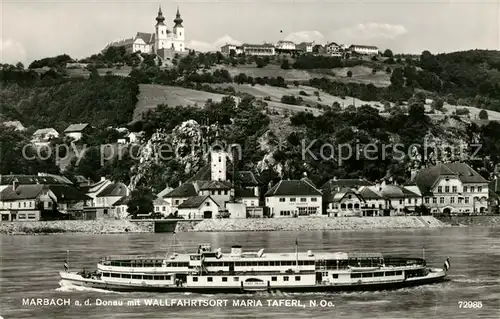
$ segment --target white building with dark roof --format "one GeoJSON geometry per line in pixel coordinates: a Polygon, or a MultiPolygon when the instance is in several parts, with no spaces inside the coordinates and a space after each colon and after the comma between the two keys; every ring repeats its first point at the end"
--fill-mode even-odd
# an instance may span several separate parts
{"type": "Polygon", "coordinates": [[[76,141],[80,140],[83,136],[83,134],[85,134],[89,132],[91,128],[91,126],[87,123],[79,123],[77,124],[72,124],[70,125],[64,130],[65,136],[69,137],[76,141]]]}
{"type": "Polygon", "coordinates": [[[7,127],[11,127],[15,129],[13,130],[20,131],[25,131],[26,129],[22,124],[20,121],[6,121],[2,123],[1,124],[7,127]]]}
{"type": "Polygon", "coordinates": [[[318,216],[322,215],[322,192],[305,176],[299,180],[282,180],[267,191],[265,195],[266,207],[268,207],[270,216],[277,218],[303,216],[318,216]]]}
{"type": "Polygon", "coordinates": [[[179,205],[177,210],[178,216],[187,219],[214,219],[219,217],[219,209],[220,207],[216,201],[209,195],[201,195],[189,198],[179,205]]]}
{"type": "Polygon", "coordinates": [[[413,181],[417,185],[421,192],[424,205],[428,207],[432,213],[457,214],[480,214],[488,212],[489,190],[488,181],[484,178],[470,166],[464,163],[454,162],[456,163],[441,163],[434,166],[422,169],[417,173],[413,181]]]}

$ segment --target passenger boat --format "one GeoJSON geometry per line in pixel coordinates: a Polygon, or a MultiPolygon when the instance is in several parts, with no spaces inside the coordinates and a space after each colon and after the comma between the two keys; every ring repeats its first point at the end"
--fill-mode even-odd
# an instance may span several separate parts
{"type": "Polygon", "coordinates": [[[299,253],[297,243],[295,252],[285,253],[266,253],[263,248],[256,252],[244,252],[241,246],[232,246],[230,253],[223,253],[220,248],[213,251],[210,244],[201,244],[196,252],[179,254],[174,252],[160,257],[142,256],[112,256],[102,258],[97,265],[97,270],[91,273],[70,271],[65,263],[66,271],[60,271],[61,285],[69,283],[74,285],[118,291],[194,292],[215,293],[219,292],[232,293],[243,293],[261,291],[295,291],[300,292],[323,291],[382,290],[436,283],[444,280],[450,267],[449,258],[445,261],[443,269],[427,267],[425,258],[406,258],[385,256],[379,253],[314,252],[310,250],[299,253]]]}

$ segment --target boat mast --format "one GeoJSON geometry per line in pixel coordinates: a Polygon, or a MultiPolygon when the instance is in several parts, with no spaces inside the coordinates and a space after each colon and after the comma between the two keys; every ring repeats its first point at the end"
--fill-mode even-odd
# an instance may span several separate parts
{"type": "Polygon", "coordinates": [[[296,267],[298,273],[299,271],[298,255],[298,242],[297,238],[295,243],[296,249],[296,267]]]}
{"type": "Polygon", "coordinates": [[[425,247],[423,244],[422,249],[422,259],[425,260],[425,247]]]}

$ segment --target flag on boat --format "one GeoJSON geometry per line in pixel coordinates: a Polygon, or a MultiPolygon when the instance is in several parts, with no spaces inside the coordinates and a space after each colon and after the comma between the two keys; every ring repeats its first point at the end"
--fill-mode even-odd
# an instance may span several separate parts
{"type": "Polygon", "coordinates": [[[444,264],[445,271],[449,271],[447,270],[451,267],[450,266],[449,258],[447,258],[444,264]]]}
{"type": "Polygon", "coordinates": [[[295,245],[298,246],[298,240],[296,239],[295,245]]]}
{"type": "Polygon", "coordinates": [[[64,263],[65,272],[66,271],[68,271],[68,265],[66,260],[64,263]]]}

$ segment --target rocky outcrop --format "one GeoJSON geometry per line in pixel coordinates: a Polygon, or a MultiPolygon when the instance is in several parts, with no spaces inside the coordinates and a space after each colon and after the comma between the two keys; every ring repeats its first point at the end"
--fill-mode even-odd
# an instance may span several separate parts
{"type": "Polygon", "coordinates": [[[254,219],[218,219],[204,220],[195,225],[192,228],[186,227],[184,231],[203,232],[224,232],[247,231],[308,231],[331,230],[381,229],[427,228],[445,227],[443,223],[433,217],[425,216],[425,224],[421,218],[407,216],[409,217],[371,217],[367,218],[351,217],[338,217],[334,218],[322,217],[296,218],[254,219]]]}

